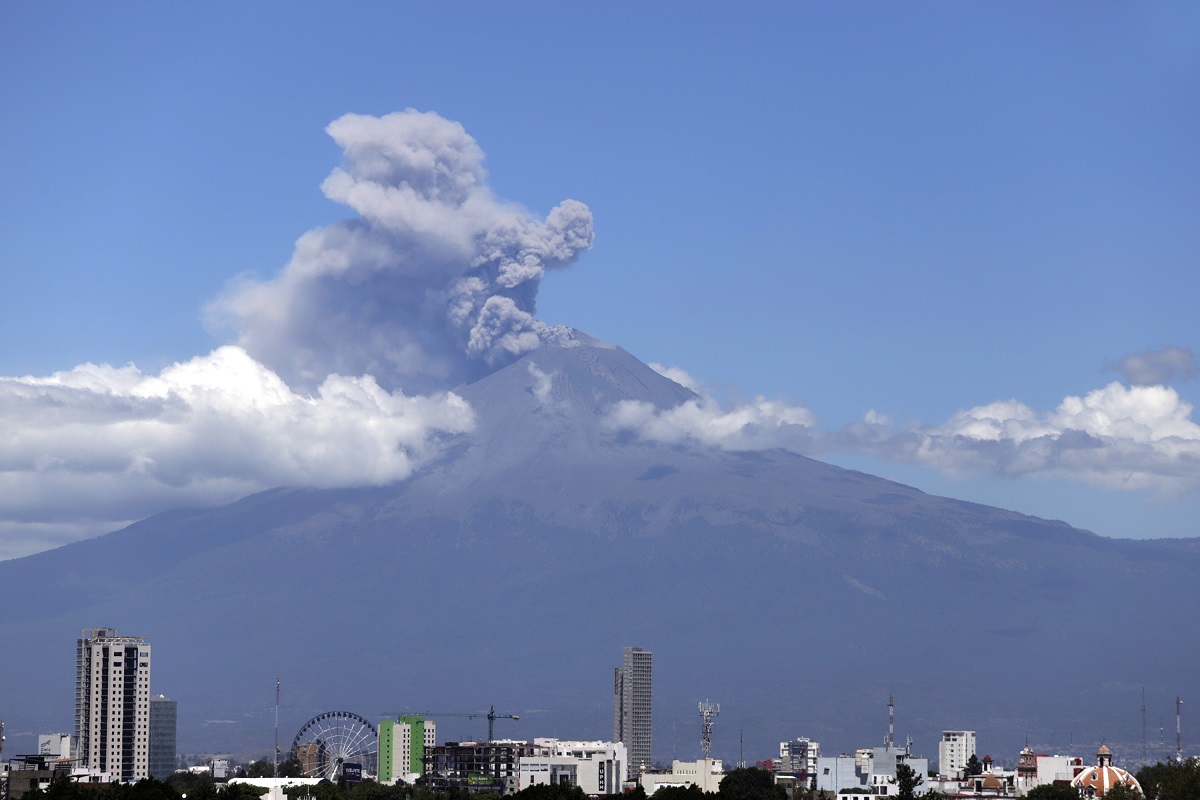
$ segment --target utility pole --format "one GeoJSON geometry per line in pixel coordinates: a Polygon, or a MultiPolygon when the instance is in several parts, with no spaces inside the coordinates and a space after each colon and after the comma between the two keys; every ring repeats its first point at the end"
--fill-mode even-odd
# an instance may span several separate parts
{"type": "Polygon", "coordinates": [[[1143,729],[1142,744],[1142,766],[1147,766],[1147,742],[1146,719],[1145,690],[1144,685],[1142,688],[1142,705],[1141,709],[1142,715],[1142,725],[1143,729]]]}

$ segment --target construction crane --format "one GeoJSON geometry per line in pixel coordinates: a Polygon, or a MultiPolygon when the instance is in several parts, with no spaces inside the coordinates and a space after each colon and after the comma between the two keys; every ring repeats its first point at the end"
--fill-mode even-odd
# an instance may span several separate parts
{"type": "Polygon", "coordinates": [[[413,716],[435,719],[441,717],[464,717],[470,719],[481,717],[486,717],[488,721],[488,741],[494,741],[494,721],[500,719],[520,720],[519,715],[511,714],[497,714],[493,704],[487,712],[384,712],[384,716],[392,717],[413,716]]]}

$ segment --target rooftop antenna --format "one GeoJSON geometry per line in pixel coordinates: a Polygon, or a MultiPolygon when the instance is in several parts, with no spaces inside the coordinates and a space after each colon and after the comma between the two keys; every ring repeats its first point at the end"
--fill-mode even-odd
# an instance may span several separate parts
{"type": "Polygon", "coordinates": [[[713,705],[706,700],[699,704],[699,713],[702,719],[703,729],[703,734],[701,743],[704,755],[706,761],[711,758],[711,736],[715,718],[719,715],[720,709],[719,704],[713,705]]]}
{"type": "Polygon", "coordinates": [[[273,777],[278,777],[278,765],[280,752],[279,743],[279,717],[280,695],[280,681],[278,677],[276,681],[275,704],[275,741],[274,748],[273,777]]]}
{"type": "Polygon", "coordinates": [[[1183,757],[1181,734],[1181,712],[1182,702],[1181,698],[1177,695],[1176,702],[1177,743],[1176,750],[1176,759],[1177,763],[1182,763],[1183,757]]]}
{"type": "Polygon", "coordinates": [[[1142,739],[1142,765],[1145,766],[1147,762],[1146,722],[1145,689],[1143,685],[1142,690],[1142,707],[1141,705],[1143,734],[1142,739]]]}
{"type": "Polygon", "coordinates": [[[888,714],[889,722],[887,738],[885,744],[888,749],[894,749],[894,701],[892,693],[889,692],[888,714]]]}

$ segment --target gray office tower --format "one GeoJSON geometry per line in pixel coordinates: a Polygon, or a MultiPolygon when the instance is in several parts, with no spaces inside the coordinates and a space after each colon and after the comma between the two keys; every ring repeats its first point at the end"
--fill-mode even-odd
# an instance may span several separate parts
{"type": "Polygon", "coordinates": [[[75,744],[82,765],[97,771],[111,773],[113,780],[134,781],[148,777],[149,700],[150,694],[151,648],[147,637],[119,636],[113,628],[85,628],[77,644],[76,667],[75,744]]]}
{"type": "Polygon", "coordinates": [[[150,700],[149,731],[149,770],[151,777],[160,780],[165,780],[175,772],[177,761],[176,741],[177,729],[177,703],[163,695],[152,695],[150,700]]]}
{"type": "Polygon", "coordinates": [[[623,665],[614,670],[614,740],[624,743],[627,749],[627,780],[634,779],[642,769],[651,767],[652,728],[651,688],[652,684],[652,653],[636,647],[625,647],[623,653],[623,665]]]}

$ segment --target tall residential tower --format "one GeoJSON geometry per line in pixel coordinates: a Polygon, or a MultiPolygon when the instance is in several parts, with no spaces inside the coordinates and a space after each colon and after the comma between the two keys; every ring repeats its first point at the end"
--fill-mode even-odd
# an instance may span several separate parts
{"type": "Polygon", "coordinates": [[[628,754],[626,779],[633,779],[643,767],[651,767],[652,731],[651,688],[652,682],[652,653],[636,647],[625,647],[623,653],[623,665],[614,670],[614,727],[613,740],[625,744],[628,754]]]}
{"type": "Polygon", "coordinates": [[[954,777],[960,775],[967,766],[971,756],[976,755],[976,731],[957,730],[955,731],[944,731],[939,746],[939,771],[943,776],[954,777]]]}
{"type": "Polygon", "coordinates": [[[118,636],[113,628],[84,629],[77,644],[75,727],[77,755],[82,765],[97,771],[111,773],[113,780],[134,781],[149,777],[150,699],[150,643],[146,637],[118,636]]]}

